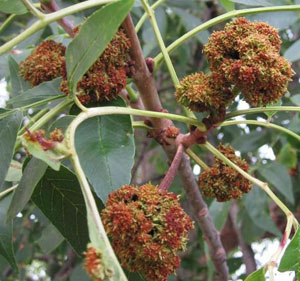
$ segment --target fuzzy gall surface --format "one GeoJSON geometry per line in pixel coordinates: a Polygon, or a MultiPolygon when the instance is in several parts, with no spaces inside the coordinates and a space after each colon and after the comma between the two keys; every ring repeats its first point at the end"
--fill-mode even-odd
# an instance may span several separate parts
{"type": "MultiPolygon", "coordinates": [[[[120,29],[115,35],[102,54],[94,63],[84,75],[81,81],[77,85],[78,99],[84,104],[92,102],[98,102],[115,99],[126,85],[126,67],[129,54],[129,51],[131,44],[125,33],[120,29]]],[[[66,72],[60,87],[62,92],[69,95],[67,84],[66,72]]]]}
{"type": "Polygon", "coordinates": [[[31,86],[36,86],[43,82],[49,81],[53,79],[63,75],[65,72],[65,51],[66,49],[63,45],[52,40],[46,40],[41,43],[24,61],[20,63],[19,68],[20,74],[25,80],[30,82],[31,86]]]}
{"type": "Polygon", "coordinates": [[[102,212],[101,216],[107,233],[111,240],[113,248],[119,257],[123,266],[130,271],[138,271],[144,275],[148,280],[155,281],[165,281],[169,275],[173,273],[180,266],[180,259],[177,252],[185,249],[188,237],[189,230],[193,228],[193,224],[191,220],[180,206],[177,195],[162,190],[157,187],[150,184],[146,184],[139,187],[127,185],[111,193],[109,196],[106,207],[102,212]]]}
{"type": "MultiPolygon", "coordinates": [[[[205,196],[215,198],[220,202],[224,202],[232,199],[236,199],[241,198],[242,194],[250,191],[252,187],[250,182],[234,169],[226,164],[222,161],[215,157],[213,165],[208,169],[201,173],[198,180],[198,184],[201,191],[205,196]]],[[[226,156],[230,160],[242,169],[247,172],[249,170],[249,166],[247,162],[239,157],[235,155],[234,149],[229,145],[224,145],[220,144],[217,149],[226,156]]]]}
{"type": "Polygon", "coordinates": [[[252,106],[264,106],[270,103],[275,103],[287,93],[288,84],[294,74],[290,63],[279,54],[281,41],[277,30],[266,23],[260,22],[251,22],[241,17],[227,24],[223,31],[219,31],[213,32],[208,42],[204,47],[204,52],[211,66],[211,71],[217,73],[234,86],[243,94],[246,101],[252,106]]]}
{"type": "Polygon", "coordinates": [[[179,86],[177,87],[176,94],[177,101],[183,105],[194,111],[200,112],[211,111],[217,111],[231,102],[234,97],[229,84],[221,77],[216,73],[210,74],[208,75],[201,72],[193,74],[187,76],[181,81],[179,86]]]}
{"type": "Polygon", "coordinates": [[[102,258],[102,254],[101,250],[96,248],[91,245],[88,245],[87,250],[84,254],[85,254],[85,260],[84,267],[89,275],[93,281],[101,281],[112,276],[112,271],[107,269],[106,268],[103,263],[102,258]]]}

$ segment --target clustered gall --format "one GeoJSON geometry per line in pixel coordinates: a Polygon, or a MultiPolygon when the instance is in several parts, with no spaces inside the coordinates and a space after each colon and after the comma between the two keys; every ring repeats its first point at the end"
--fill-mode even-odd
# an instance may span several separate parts
{"type": "Polygon", "coordinates": [[[107,269],[105,265],[103,263],[102,257],[102,253],[100,249],[94,247],[90,244],[89,244],[85,253],[85,260],[84,267],[89,275],[93,281],[102,281],[106,278],[110,278],[113,274],[112,270],[111,269],[107,269]]]}
{"type": "Polygon", "coordinates": [[[27,141],[34,142],[38,143],[44,151],[50,150],[54,148],[57,142],[61,143],[64,139],[64,136],[61,129],[54,129],[50,134],[50,139],[46,138],[46,135],[44,130],[37,130],[34,132],[33,133],[28,130],[24,136],[24,137],[27,141]]]}
{"type": "MultiPolygon", "coordinates": [[[[129,58],[129,50],[131,45],[130,41],[124,32],[120,29],[115,35],[102,54],[94,63],[84,75],[77,85],[77,92],[79,100],[85,104],[92,102],[100,102],[106,100],[111,100],[117,97],[121,91],[126,85],[126,76],[127,62],[129,58]]],[[[67,95],[69,94],[65,58],[65,52],[66,48],[61,44],[50,40],[42,42],[25,61],[20,64],[20,73],[26,81],[30,81],[31,85],[35,86],[43,82],[52,80],[57,77],[62,77],[60,90],[67,95]]],[[[76,28],[75,33],[80,29],[76,28]]]]}
{"type": "Polygon", "coordinates": [[[113,248],[120,259],[123,266],[130,271],[137,271],[141,273],[148,279],[152,281],[165,281],[169,275],[173,273],[180,264],[180,259],[177,252],[185,249],[188,238],[188,231],[193,228],[193,223],[181,207],[178,200],[178,196],[173,193],[161,190],[156,186],[150,184],[146,184],[139,187],[127,185],[111,193],[108,198],[106,207],[101,214],[105,229],[111,240],[113,248]]]}
{"type": "Polygon", "coordinates": [[[24,61],[20,63],[19,68],[20,73],[24,80],[30,82],[31,86],[36,86],[43,82],[49,81],[54,79],[63,75],[65,71],[65,53],[66,49],[63,45],[52,40],[46,40],[41,43],[24,61]]]}
{"type": "MultiPolygon", "coordinates": [[[[200,189],[205,196],[215,198],[220,202],[224,202],[232,199],[236,199],[241,198],[242,194],[250,191],[252,187],[250,181],[244,178],[241,174],[231,167],[227,165],[221,160],[215,157],[213,165],[208,169],[201,173],[198,180],[198,184],[200,189]]],[[[220,144],[217,149],[226,156],[230,160],[239,167],[247,173],[249,169],[249,166],[247,162],[239,157],[235,155],[234,149],[229,145],[224,145],[220,144]]]]}
{"type": "Polygon", "coordinates": [[[182,80],[177,88],[176,95],[177,101],[194,111],[202,112],[207,111],[212,113],[222,110],[233,101],[236,95],[241,92],[248,103],[252,106],[265,106],[270,103],[275,103],[287,93],[288,82],[291,81],[291,77],[295,74],[291,67],[290,63],[280,55],[281,40],[277,30],[266,23],[260,22],[253,23],[241,17],[225,25],[224,30],[213,32],[207,43],[204,47],[204,52],[210,64],[211,74],[198,73],[189,75],[182,80]]]}
{"type": "Polygon", "coordinates": [[[281,40],[277,30],[268,24],[261,22],[251,22],[241,17],[227,24],[223,31],[217,31],[212,34],[204,48],[204,52],[210,64],[210,68],[212,72],[217,72],[223,79],[237,88],[243,95],[246,101],[252,106],[264,106],[270,103],[275,103],[287,93],[288,82],[291,81],[291,77],[295,74],[291,67],[291,64],[279,54],[281,44],[281,40]]]}

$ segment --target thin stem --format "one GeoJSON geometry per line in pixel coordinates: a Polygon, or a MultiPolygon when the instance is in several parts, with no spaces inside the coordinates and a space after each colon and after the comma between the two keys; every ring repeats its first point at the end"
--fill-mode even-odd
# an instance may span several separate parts
{"type": "Polygon", "coordinates": [[[53,13],[47,15],[42,19],[41,19],[36,22],[23,32],[17,36],[0,47],[0,55],[1,55],[8,51],[21,42],[33,34],[42,29],[51,23],[59,20],[64,17],[84,10],[102,5],[108,3],[112,2],[116,2],[118,0],[88,0],[90,1],[85,1],[65,8],[53,13]]]}
{"type": "Polygon", "coordinates": [[[250,109],[234,111],[226,115],[226,119],[242,115],[250,114],[261,113],[276,111],[285,111],[300,112],[300,107],[298,106],[273,106],[271,107],[264,107],[250,108],[250,109]]]}
{"type": "Polygon", "coordinates": [[[84,106],[80,101],[76,95],[74,95],[74,99],[75,103],[79,109],[84,112],[88,110],[87,107],[84,106]]]}
{"type": "MultiPolygon", "coordinates": [[[[72,100],[67,97],[64,101],[59,104],[52,109],[35,123],[29,128],[29,131],[32,132],[39,129],[43,126],[51,119],[55,117],[56,117],[56,115],[62,111],[74,101],[72,100]]],[[[15,149],[16,152],[21,146],[21,141],[24,134],[20,136],[19,136],[16,142],[15,149]]]]}
{"type": "Polygon", "coordinates": [[[133,128],[139,128],[149,130],[153,129],[152,127],[148,126],[143,122],[145,121],[134,121],[132,122],[133,128]]]}
{"type": "MultiPolygon", "coordinates": [[[[91,217],[92,222],[95,226],[97,230],[96,243],[98,247],[99,243],[102,246],[101,249],[104,253],[103,254],[103,258],[107,261],[105,266],[113,267],[113,270],[111,270],[115,276],[118,276],[118,280],[123,281],[128,281],[122,269],[112,248],[106,233],[102,222],[99,213],[95,200],[83,170],[80,164],[80,162],[75,150],[74,142],[75,134],[75,129],[74,133],[71,137],[72,143],[70,149],[72,152],[71,161],[80,184],[83,195],[85,200],[88,216],[88,221],[91,217]]],[[[94,238],[90,233],[90,238],[93,243],[94,238]]],[[[72,126],[72,122],[70,126],[72,126]]]]}
{"type": "MultiPolygon", "coordinates": [[[[144,13],[143,15],[138,22],[135,27],[136,33],[138,33],[143,24],[147,18],[147,13],[144,13]]],[[[158,1],[154,3],[151,7],[152,10],[154,10],[160,5],[166,1],[167,0],[158,0],[158,1]]]]}
{"type": "Polygon", "coordinates": [[[45,18],[45,14],[44,14],[37,9],[30,1],[31,0],[21,0],[30,13],[31,13],[35,16],[42,20],[45,18]]]}
{"type": "Polygon", "coordinates": [[[30,126],[39,119],[46,114],[49,110],[48,108],[45,108],[41,110],[37,113],[31,118],[30,119],[28,123],[18,132],[18,135],[22,135],[26,130],[26,128],[30,126]]]}
{"type": "Polygon", "coordinates": [[[202,160],[189,148],[184,151],[199,165],[202,169],[207,170],[209,169],[209,166],[202,160]]]}
{"type": "Polygon", "coordinates": [[[268,128],[272,128],[278,130],[287,134],[298,140],[300,143],[300,135],[298,135],[290,130],[281,126],[268,122],[252,120],[235,120],[231,121],[226,121],[219,125],[222,127],[223,126],[228,126],[240,124],[247,124],[252,125],[263,126],[268,128]]]}
{"type": "Polygon", "coordinates": [[[9,26],[13,21],[17,15],[15,14],[11,14],[2,24],[0,27],[0,34],[2,34],[9,26]]]}
{"type": "Polygon", "coordinates": [[[18,186],[18,184],[15,185],[5,190],[0,193],[0,199],[1,199],[11,192],[15,190],[18,186]]]}
{"type": "MultiPolygon", "coordinates": [[[[242,16],[250,14],[264,13],[268,12],[287,11],[293,11],[300,10],[300,5],[288,5],[284,6],[275,6],[256,8],[247,9],[239,10],[234,10],[209,20],[202,24],[196,27],[179,38],[166,48],[169,54],[175,49],[186,41],[194,36],[198,33],[209,28],[210,27],[215,25],[226,20],[230,19],[234,17],[242,16]]],[[[155,66],[158,66],[161,61],[162,61],[164,57],[162,53],[161,53],[156,56],[154,60],[155,62],[155,66]]]]}
{"type": "Polygon", "coordinates": [[[128,84],[126,87],[127,92],[129,97],[130,102],[133,103],[137,102],[140,96],[139,93],[135,92],[132,87],[131,84],[128,84]]]}
{"type": "Polygon", "coordinates": [[[215,156],[221,160],[226,164],[234,169],[251,182],[259,187],[265,191],[278,206],[285,214],[287,217],[291,216],[295,217],[292,213],[285,205],[273,192],[269,187],[268,184],[257,179],[246,172],[230,160],[217,149],[212,145],[208,142],[204,143],[206,144],[200,145],[208,150],[215,156]]]}
{"type": "Polygon", "coordinates": [[[165,45],[161,34],[157,23],[154,11],[152,9],[148,3],[148,0],[141,0],[142,4],[143,5],[146,12],[147,13],[152,26],[157,40],[168,68],[170,74],[174,84],[175,87],[179,84],[179,80],[167,50],[165,45]]]}
{"type": "Polygon", "coordinates": [[[184,146],[181,144],[178,145],[176,153],[173,159],[170,167],[164,178],[161,182],[159,186],[160,189],[167,191],[170,187],[176,175],[176,173],[181,162],[184,151],[184,146]]]}

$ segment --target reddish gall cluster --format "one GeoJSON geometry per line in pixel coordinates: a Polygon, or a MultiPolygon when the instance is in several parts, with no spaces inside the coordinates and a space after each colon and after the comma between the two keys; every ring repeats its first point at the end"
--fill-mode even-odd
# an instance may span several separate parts
{"type": "MultiPolygon", "coordinates": [[[[252,189],[250,182],[245,178],[241,174],[231,167],[227,165],[222,161],[215,157],[213,165],[208,169],[201,173],[198,180],[198,184],[200,189],[205,196],[215,198],[220,202],[224,202],[232,199],[236,199],[241,198],[243,193],[247,193],[252,189]]],[[[230,160],[239,167],[247,173],[249,169],[249,166],[247,162],[239,157],[235,155],[234,149],[229,145],[224,145],[220,144],[217,149],[226,156],[230,160]]]]}
{"type": "MultiPolygon", "coordinates": [[[[84,104],[91,102],[96,102],[115,99],[121,91],[126,85],[126,69],[129,51],[131,44],[125,33],[120,29],[115,35],[113,39],[102,54],[94,63],[84,75],[81,81],[77,85],[78,99],[84,104]]],[[[65,72],[61,86],[61,91],[68,95],[67,78],[65,72]]]]}
{"type": "Polygon", "coordinates": [[[102,258],[102,253],[100,249],[96,248],[89,244],[85,253],[85,260],[84,267],[89,275],[93,281],[101,281],[112,276],[112,271],[106,268],[103,263],[102,258]]]}
{"type": "MultiPolygon", "coordinates": [[[[89,69],[78,83],[77,88],[78,99],[85,104],[92,102],[96,102],[115,99],[121,91],[126,85],[126,75],[127,63],[129,55],[129,51],[131,44],[129,39],[123,31],[119,30],[102,54],[89,69]]],[[[66,48],[61,44],[50,40],[46,40],[41,43],[20,65],[20,73],[23,77],[25,81],[30,81],[32,86],[36,86],[43,82],[52,80],[57,77],[62,77],[60,90],[68,95],[68,85],[65,58],[65,54],[66,48]]],[[[77,33],[79,28],[74,31],[77,33]]]]}
{"type": "Polygon", "coordinates": [[[244,18],[238,18],[226,25],[223,31],[213,32],[207,43],[204,47],[204,52],[210,64],[211,71],[219,74],[222,80],[226,81],[237,88],[241,92],[248,103],[253,106],[264,106],[270,103],[276,102],[286,94],[288,83],[291,79],[294,73],[289,62],[279,54],[281,41],[277,30],[266,23],[260,22],[256,22],[252,23],[244,18]]]}
{"type": "Polygon", "coordinates": [[[20,63],[19,68],[20,73],[24,80],[30,82],[31,86],[36,86],[43,82],[52,80],[57,77],[62,76],[65,71],[65,51],[66,49],[63,45],[52,40],[46,40],[41,43],[24,61],[20,63]]]}
{"type": "Polygon", "coordinates": [[[32,133],[28,129],[24,137],[27,141],[34,142],[38,143],[44,151],[50,150],[54,148],[57,142],[62,142],[64,139],[64,137],[61,129],[54,129],[50,134],[50,139],[47,139],[45,135],[45,131],[43,130],[38,130],[32,133]]]}
{"type": "Polygon", "coordinates": [[[138,187],[127,185],[111,193],[108,199],[106,207],[101,214],[105,229],[112,242],[112,245],[123,266],[130,271],[138,271],[144,275],[147,279],[154,281],[165,281],[169,275],[173,273],[180,264],[180,259],[177,252],[185,249],[188,238],[188,231],[193,228],[193,223],[181,207],[175,194],[160,189],[156,186],[150,184],[146,184],[138,187]]]}

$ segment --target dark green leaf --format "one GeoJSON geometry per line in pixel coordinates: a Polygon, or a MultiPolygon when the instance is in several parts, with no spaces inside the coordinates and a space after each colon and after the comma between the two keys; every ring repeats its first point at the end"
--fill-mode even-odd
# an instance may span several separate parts
{"type": "Polygon", "coordinates": [[[279,271],[283,272],[286,271],[293,271],[300,272],[300,226],[293,238],[290,242],[281,260],[279,267],[279,271]]]}
{"type": "Polygon", "coordinates": [[[13,195],[9,195],[0,200],[0,255],[4,257],[9,263],[17,273],[18,269],[15,259],[14,251],[13,250],[12,229],[12,222],[10,223],[6,223],[6,216],[7,212],[12,196],[13,195]]]}
{"type": "Polygon", "coordinates": [[[260,132],[256,131],[252,131],[248,134],[244,134],[240,136],[236,136],[232,142],[232,146],[237,150],[243,152],[249,152],[249,151],[253,152],[266,143],[267,143],[267,139],[264,137],[267,135],[266,130],[264,130],[260,132]]]}
{"type": "Polygon", "coordinates": [[[275,225],[270,219],[270,215],[268,212],[268,203],[267,198],[264,192],[258,187],[253,185],[253,189],[247,194],[243,196],[243,202],[248,214],[252,220],[258,227],[274,234],[277,236],[281,236],[281,233],[275,225]]]}
{"type": "Polygon", "coordinates": [[[4,181],[11,162],[12,157],[14,152],[14,148],[18,131],[19,128],[22,121],[22,113],[18,111],[13,113],[7,117],[0,120],[0,160],[1,158],[0,165],[0,186],[2,185],[4,181]]]}
{"type": "Polygon", "coordinates": [[[54,250],[61,244],[64,239],[63,237],[51,223],[43,230],[40,239],[37,240],[37,244],[40,246],[43,253],[48,254],[52,252],[54,250]]]}
{"type": "Polygon", "coordinates": [[[83,264],[78,264],[80,265],[76,266],[72,272],[72,274],[70,278],[70,281],[89,281],[91,280],[89,276],[87,275],[86,270],[84,270],[83,264]]]}
{"type": "Polygon", "coordinates": [[[265,230],[261,228],[256,224],[255,224],[246,211],[246,210],[241,213],[238,214],[238,218],[239,218],[242,224],[241,226],[241,230],[242,236],[247,244],[250,244],[256,241],[262,237],[265,232],[265,230]]]}
{"type": "Polygon", "coordinates": [[[297,95],[294,95],[290,98],[293,103],[298,106],[300,106],[300,94],[295,94],[297,95]]]}
{"type": "Polygon", "coordinates": [[[263,268],[260,269],[250,274],[245,280],[246,281],[263,281],[267,280],[265,278],[265,269],[263,268]]]}
{"type": "Polygon", "coordinates": [[[0,5],[0,11],[5,12],[3,13],[14,14],[22,14],[27,13],[27,9],[26,8],[20,0],[1,0],[0,5]]]}
{"type": "Polygon", "coordinates": [[[23,209],[29,200],[37,184],[40,180],[44,174],[48,166],[45,162],[35,158],[32,158],[25,167],[23,175],[18,187],[14,193],[12,201],[7,214],[7,220],[9,221],[13,220],[18,213],[23,210],[23,209]]]}
{"type": "Polygon", "coordinates": [[[52,99],[55,97],[59,98],[60,97],[64,97],[65,95],[61,93],[59,89],[61,81],[61,78],[57,78],[51,81],[45,82],[14,97],[8,101],[8,104],[10,104],[14,107],[20,107],[34,103],[43,100],[48,99],[52,99]]]}
{"type": "Polygon", "coordinates": [[[297,155],[297,151],[288,143],[282,147],[278,156],[278,161],[284,166],[289,169],[294,168],[297,166],[298,160],[297,155]]]}
{"type": "Polygon", "coordinates": [[[76,116],[70,115],[66,115],[68,116],[64,116],[56,120],[50,125],[49,130],[49,131],[53,131],[55,128],[60,129],[64,132],[65,132],[70,123],[73,121],[76,116]]]}
{"type": "Polygon", "coordinates": [[[229,211],[231,204],[231,202],[227,202],[221,203],[214,200],[209,207],[209,212],[211,216],[218,231],[221,231],[227,219],[229,211]]]}
{"type": "MultiPolygon", "coordinates": [[[[89,237],[87,225],[87,220],[86,209],[80,186],[75,174],[62,165],[59,171],[55,171],[50,168],[48,168],[45,174],[36,187],[32,196],[33,201],[41,210],[44,214],[71,245],[77,253],[81,255],[86,248],[86,246],[89,241],[89,237]]],[[[101,204],[98,199],[97,203],[99,209],[102,208],[101,204]]]]}
{"type": "MultiPolygon", "coordinates": [[[[133,135],[131,120],[130,116],[126,115],[112,115],[114,116],[96,117],[92,118],[85,121],[80,125],[76,132],[75,140],[76,148],[82,167],[88,179],[92,185],[96,193],[103,202],[105,202],[109,193],[121,186],[129,183],[131,176],[131,170],[133,166],[135,149],[133,135]]],[[[106,104],[113,106],[124,106],[125,104],[122,98],[106,104]]]]}
{"type": "Polygon", "coordinates": [[[292,182],[286,168],[277,162],[272,162],[272,163],[265,165],[260,166],[258,170],[259,174],[279,192],[288,199],[288,201],[294,204],[294,197],[293,193],[292,182]]]}
{"type": "Polygon", "coordinates": [[[300,59],[300,40],[298,40],[295,42],[285,51],[284,56],[285,58],[291,62],[294,62],[300,59]]]}
{"type": "Polygon", "coordinates": [[[26,82],[24,80],[20,75],[19,72],[19,66],[15,59],[11,56],[9,56],[8,59],[8,64],[10,72],[10,76],[12,89],[12,97],[15,97],[23,93],[29,88],[29,84],[26,82]]]}
{"type": "Polygon", "coordinates": [[[92,14],[81,27],[79,33],[69,45],[66,52],[66,58],[69,88],[72,93],[76,87],[77,83],[85,73],[101,54],[105,49],[107,45],[112,39],[122,22],[132,7],[135,0],[123,0],[115,3],[109,4],[92,14]]]}

